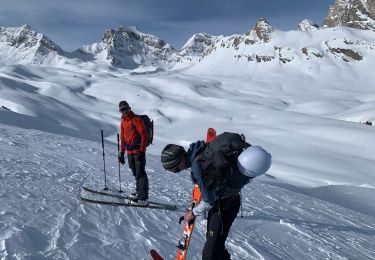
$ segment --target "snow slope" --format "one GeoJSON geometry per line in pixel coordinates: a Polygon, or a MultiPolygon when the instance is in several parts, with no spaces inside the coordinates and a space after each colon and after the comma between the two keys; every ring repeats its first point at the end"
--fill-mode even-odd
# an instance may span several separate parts
{"type": "MultiPolygon", "coordinates": [[[[38,131],[12,127],[0,124],[0,147],[1,161],[0,165],[1,187],[0,255],[2,259],[148,259],[147,253],[150,248],[157,248],[167,259],[173,259],[177,239],[180,237],[182,226],[178,225],[178,219],[187,204],[190,191],[190,179],[188,173],[181,173],[179,177],[163,171],[156,155],[149,155],[147,170],[150,180],[150,199],[176,203],[180,209],[174,212],[161,210],[125,208],[109,206],[97,206],[79,202],[80,187],[86,182],[96,183],[99,187],[103,187],[101,143],[38,131]]],[[[233,226],[227,245],[235,259],[373,259],[375,248],[375,206],[373,200],[368,200],[375,195],[373,189],[348,185],[325,185],[318,188],[298,188],[280,181],[269,175],[256,179],[243,190],[243,218],[238,217],[233,226]]],[[[116,190],[118,189],[117,174],[116,145],[106,144],[108,185],[116,190]]],[[[205,232],[205,220],[198,222],[189,253],[190,259],[199,259],[205,232]]],[[[122,168],[122,187],[128,192],[134,188],[134,180],[128,169],[122,168]]],[[[299,161],[303,159],[303,155],[296,155],[293,161],[298,165],[289,165],[290,168],[299,168],[304,175],[313,176],[313,172],[300,168],[299,161]]],[[[361,173],[351,175],[353,184],[361,173]]],[[[277,169],[279,159],[274,161],[277,169]]],[[[324,166],[322,161],[317,168],[324,166]]]]}

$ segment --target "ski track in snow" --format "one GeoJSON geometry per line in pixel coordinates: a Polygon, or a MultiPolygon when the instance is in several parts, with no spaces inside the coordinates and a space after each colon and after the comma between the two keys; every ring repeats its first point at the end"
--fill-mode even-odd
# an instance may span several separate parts
{"type": "MultiPolygon", "coordinates": [[[[103,187],[103,165],[100,142],[93,142],[61,135],[55,135],[35,130],[26,130],[0,124],[0,171],[2,180],[0,184],[0,255],[3,259],[148,259],[148,249],[155,248],[168,259],[173,259],[176,251],[176,244],[182,233],[182,225],[178,225],[178,220],[189,200],[191,186],[189,174],[173,175],[163,171],[157,157],[149,155],[147,169],[150,181],[150,199],[177,204],[179,211],[169,211],[123,207],[103,206],[80,202],[79,197],[83,183],[90,183],[103,187]]],[[[287,185],[266,176],[255,180],[243,190],[243,219],[239,214],[233,225],[227,242],[227,246],[234,259],[354,259],[372,259],[375,254],[375,217],[370,215],[351,210],[340,205],[306,195],[307,191],[287,185]]],[[[117,146],[110,144],[106,146],[108,185],[111,189],[118,190],[117,146]]],[[[188,255],[190,259],[200,259],[206,229],[205,221],[198,220],[188,255]]],[[[134,189],[134,180],[127,167],[122,167],[122,187],[127,193],[134,189]]]]}

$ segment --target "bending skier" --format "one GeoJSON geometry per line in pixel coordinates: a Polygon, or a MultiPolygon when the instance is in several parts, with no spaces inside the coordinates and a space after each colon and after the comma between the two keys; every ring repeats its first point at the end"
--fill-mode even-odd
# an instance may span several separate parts
{"type": "Polygon", "coordinates": [[[148,182],[148,178],[145,170],[146,160],[145,154],[147,143],[147,134],[144,122],[141,118],[134,114],[129,105],[126,101],[121,101],[119,104],[119,111],[122,113],[120,129],[120,153],[119,160],[121,164],[125,164],[125,160],[124,155],[126,150],[129,167],[136,179],[136,191],[130,195],[133,202],[143,206],[148,206],[148,191],[149,187],[148,182]]]}
{"type": "Polygon", "coordinates": [[[202,254],[202,259],[206,260],[221,259],[230,259],[230,255],[228,251],[225,247],[225,242],[232,224],[238,213],[240,208],[240,190],[245,185],[254,177],[266,172],[270,166],[271,162],[271,155],[259,146],[252,146],[244,141],[244,137],[237,134],[227,133],[223,133],[215,138],[209,145],[201,140],[191,144],[187,152],[182,146],[171,144],[167,145],[163,150],[161,156],[161,161],[165,170],[176,173],[186,169],[191,168],[191,176],[194,183],[198,184],[202,194],[200,204],[195,208],[184,215],[184,220],[188,222],[198,216],[203,216],[207,214],[207,227],[206,240],[202,254]],[[239,160],[239,154],[243,157],[239,160]]]}

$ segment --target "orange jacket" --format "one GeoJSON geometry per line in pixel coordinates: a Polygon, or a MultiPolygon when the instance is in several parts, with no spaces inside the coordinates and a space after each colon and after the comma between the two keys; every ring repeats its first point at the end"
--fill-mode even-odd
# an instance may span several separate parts
{"type": "Polygon", "coordinates": [[[146,151],[147,135],[146,129],[143,120],[139,117],[135,115],[131,110],[127,116],[122,115],[121,120],[120,131],[121,149],[121,153],[127,151],[127,154],[133,154],[146,151]]]}

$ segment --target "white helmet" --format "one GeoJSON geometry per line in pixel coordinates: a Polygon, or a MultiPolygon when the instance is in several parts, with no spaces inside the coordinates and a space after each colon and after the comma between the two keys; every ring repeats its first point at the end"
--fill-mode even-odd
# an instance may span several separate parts
{"type": "Polygon", "coordinates": [[[237,164],[239,169],[242,174],[251,177],[256,177],[263,174],[267,172],[271,165],[271,158],[272,158],[271,154],[259,146],[251,146],[241,153],[238,159],[237,164]]]}

